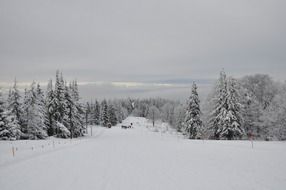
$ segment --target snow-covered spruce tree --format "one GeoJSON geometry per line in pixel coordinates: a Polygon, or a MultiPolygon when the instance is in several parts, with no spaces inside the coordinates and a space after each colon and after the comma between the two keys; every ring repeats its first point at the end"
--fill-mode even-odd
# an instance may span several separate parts
{"type": "Polygon", "coordinates": [[[118,121],[118,123],[122,123],[122,122],[125,118],[125,114],[121,103],[120,101],[116,101],[114,102],[115,110],[116,117],[118,121]]]}
{"type": "Polygon", "coordinates": [[[110,103],[109,102],[108,109],[108,117],[109,123],[113,126],[115,126],[117,123],[117,118],[115,113],[115,109],[113,105],[110,103]]]}
{"type": "Polygon", "coordinates": [[[80,100],[78,88],[77,81],[73,81],[70,86],[70,90],[72,99],[74,106],[74,111],[73,109],[74,115],[74,135],[73,133],[74,137],[76,137],[83,136],[85,128],[84,125],[84,110],[82,105],[80,102],[80,100]]]}
{"type": "Polygon", "coordinates": [[[107,127],[109,122],[108,111],[108,106],[106,100],[103,100],[101,103],[101,125],[105,127],[107,127]]]}
{"type": "Polygon", "coordinates": [[[48,83],[46,93],[45,105],[46,111],[46,125],[48,129],[47,130],[49,136],[53,136],[55,134],[56,124],[55,118],[56,102],[55,95],[54,93],[52,80],[51,79],[48,83]]]}
{"type": "MultiPolygon", "coordinates": [[[[71,94],[72,94],[71,90],[72,92],[71,84],[68,88],[68,86],[65,86],[65,105],[66,105],[64,117],[63,121],[63,125],[60,128],[58,132],[57,136],[63,138],[69,138],[67,137],[73,138],[75,135],[75,130],[77,126],[76,117],[76,107],[75,105],[71,94]]],[[[61,125],[59,124],[58,124],[59,126],[61,125]]]]}
{"type": "Polygon", "coordinates": [[[190,139],[195,139],[200,138],[200,133],[199,133],[202,127],[202,122],[200,116],[201,116],[200,103],[199,97],[197,91],[197,87],[195,83],[193,83],[191,96],[189,98],[187,107],[185,115],[184,124],[185,125],[184,130],[190,139]]]}
{"type": "Polygon", "coordinates": [[[227,112],[227,82],[226,75],[224,71],[222,71],[221,70],[219,79],[215,87],[214,93],[212,98],[211,100],[212,110],[210,114],[209,123],[210,128],[213,132],[213,136],[212,138],[216,139],[220,139],[222,129],[225,124],[225,120],[227,112]]]}
{"type": "Polygon", "coordinates": [[[0,89],[0,136],[1,140],[4,139],[2,140],[7,140],[9,139],[9,135],[10,133],[7,126],[6,112],[7,112],[5,105],[5,101],[4,101],[1,88],[0,89]]]}
{"type": "Polygon", "coordinates": [[[47,123],[46,120],[46,112],[45,97],[43,90],[41,88],[40,84],[37,84],[36,91],[37,102],[40,112],[43,114],[44,118],[45,129],[47,130],[48,128],[46,124],[47,123]]]}
{"type": "Polygon", "coordinates": [[[43,111],[44,110],[42,106],[42,98],[37,96],[39,95],[38,94],[35,82],[33,82],[30,87],[30,89],[26,91],[26,93],[23,108],[24,106],[25,114],[26,118],[25,116],[26,131],[25,131],[29,136],[30,139],[42,139],[47,137],[47,134],[45,125],[44,120],[45,122],[45,117],[43,111]]]}
{"type": "Polygon", "coordinates": [[[22,117],[23,111],[21,105],[21,98],[20,93],[17,87],[17,82],[15,78],[13,86],[9,93],[8,100],[8,110],[9,110],[11,114],[15,115],[16,122],[20,125],[22,125],[22,120],[21,115],[22,117]]]}
{"type": "Polygon", "coordinates": [[[237,88],[237,83],[235,79],[231,78],[229,78],[228,83],[226,102],[226,114],[220,115],[226,117],[222,118],[224,121],[221,127],[219,132],[221,137],[231,140],[237,138],[241,138],[244,133],[243,127],[242,126],[241,105],[239,101],[240,100],[239,95],[237,88]]]}
{"type": "MultiPolygon", "coordinates": [[[[65,106],[66,108],[65,101],[65,86],[62,74],[58,70],[56,73],[56,80],[54,93],[55,97],[55,108],[54,112],[55,120],[61,123],[63,122],[63,120],[65,112],[65,106]]],[[[56,128],[56,132],[57,134],[57,130],[56,128]]]]}
{"type": "Polygon", "coordinates": [[[12,111],[12,110],[7,109],[2,93],[1,88],[0,91],[0,139],[3,140],[13,140],[20,139],[22,133],[19,126],[18,121],[16,118],[16,116],[12,111]]]}
{"type": "Polygon", "coordinates": [[[28,105],[27,107],[28,103],[28,91],[25,87],[24,91],[24,95],[23,102],[21,106],[21,108],[23,111],[23,113],[21,117],[22,121],[21,130],[25,135],[25,137],[23,138],[27,139],[28,137],[27,123],[28,121],[28,109],[27,111],[28,105]]]}
{"type": "Polygon", "coordinates": [[[98,101],[96,101],[94,107],[93,117],[92,117],[94,121],[95,124],[98,125],[100,124],[100,105],[98,101]]]}

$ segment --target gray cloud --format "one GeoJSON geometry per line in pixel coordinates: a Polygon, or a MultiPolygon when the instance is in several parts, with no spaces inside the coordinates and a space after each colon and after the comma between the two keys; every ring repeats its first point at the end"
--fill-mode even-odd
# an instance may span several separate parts
{"type": "MultiPolygon", "coordinates": [[[[215,1],[209,0],[203,1],[195,0],[96,0],[84,0],[80,1],[62,0],[56,1],[30,0],[24,1],[0,1],[0,67],[0,82],[11,82],[16,76],[19,81],[46,81],[54,75],[56,69],[62,70],[68,79],[76,78],[80,81],[104,81],[108,82],[117,81],[146,82],[170,81],[188,79],[211,80],[217,77],[219,71],[223,68],[231,75],[238,77],[246,74],[257,73],[267,73],[273,75],[276,79],[285,80],[286,60],[286,14],[285,10],[286,2],[281,0],[223,0],[215,1]]],[[[173,94],[177,93],[174,89],[173,94]]]]}

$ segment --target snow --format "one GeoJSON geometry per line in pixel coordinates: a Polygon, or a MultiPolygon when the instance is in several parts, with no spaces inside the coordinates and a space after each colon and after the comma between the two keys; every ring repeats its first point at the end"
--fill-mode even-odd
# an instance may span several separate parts
{"type": "MultiPolygon", "coordinates": [[[[80,189],[105,190],[141,190],[208,189],[230,189],[259,190],[270,189],[281,190],[286,188],[286,144],[282,142],[254,142],[254,149],[249,141],[224,141],[190,140],[177,137],[174,131],[162,133],[152,131],[152,124],[143,118],[128,117],[123,124],[133,123],[134,129],[121,129],[120,125],[110,129],[99,127],[93,127],[93,136],[70,140],[52,138],[47,140],[27,141],[0,141],[0,184],[1,190],[25,189],[30,190],[76,190],[80,189]],[[13,158],[11,148],[12,146],[18,149],[13,158]],[[52,146],[55,141],[55,147],[52,146]]],[[[165,129],[164,124],[160,124],[157,130],[165,129]]]]}

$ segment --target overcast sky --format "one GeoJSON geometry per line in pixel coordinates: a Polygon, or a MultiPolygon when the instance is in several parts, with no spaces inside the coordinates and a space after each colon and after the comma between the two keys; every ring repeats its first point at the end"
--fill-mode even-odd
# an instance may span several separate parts
{"type": "Polygon", "coordinates": [[[286,0],[140,0],[4,0],[0,0],[0,80],[2,85],[11,82],[16,76],[18,81],[29,82],[33,80],[44,82],[53,77],[59,68],[67,79],[76,79],[80,82],[86,98],[95,96],[102,97],[119,97],[132,95],[141,97],[148,96],[184,97],[189,90],[188,86],[192,80],[197,80],[202,89],[206,89],[207,84],[218,76],[219,71],[224,68],[228,74],[237,77],[249,74],[260,73],[270,74],[274,78],[278,80],[286,80],[286,0]]]}

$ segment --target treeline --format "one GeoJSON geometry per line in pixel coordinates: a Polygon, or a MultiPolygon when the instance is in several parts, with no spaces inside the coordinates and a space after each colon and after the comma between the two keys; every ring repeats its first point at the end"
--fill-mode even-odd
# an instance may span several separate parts
{"type": "Polygon", "coordinates": [[[86,107],[86,122],[90,125],[100,125],[106,127],[110,126],[114,126],[118,123],[122,123],[122,122],[130,113],[128,110],[129,104],[125,102],[130,102],[127,100],[104,100],[100,101],[96,100],[95,102],[88,102],[85,107],[86,107]]]}
{"type": "Polygon", "coordinates": [[[130,112],[128,112],[128,105],[125,101],[121,100],[106,101],[83,104],[80,100],[78,85],[76,80],[69,82],[65,81],[62,74],[57,70],[56,75],[55,84],[51,79],[48,83],[47,88],[44,92],[39,84],[33,82],[28,89],[25,89],[23,98],[18,90],[16,79],[13,86],[9,91],[7,99],[4,99],[3,95],[0,90],[0,139],[5,140],[32,139],[44,139],[49,136],[53,136],[63,138],[74,138],[82,136],[87,132],[87,125],[89,124],[107,126],[113,126],[125,119],[130,112]]]}
{"type": "Polygon", "coordinates": [[[194,82],[190,96],[184,104],[177,101],[166,100],[159,98],[153,99],[133,100],[135,105],[132,115],[149,118],[153,123],[157,120],[161,120],[168,123],[178,131],[181,132],[191,139],[198,139],[202,138],[207,139],[244,139],[253,138],[263,140],[286,140],[286,84],[281,84],[272,80],[268,75],[258,74],[244,77],[240,79],[235,79],[232,77],[227,77],[226,73],[222,71],[219,78],[214,85],[211,92],[205,102],[201,103],[199,97],[197,90],[197,86],[194,82]]]}
{"type": "Polygon", "coordinates": [[[84,132],[84,109],[80,101],[77,81],[67,82],[63,79],[63,75],[57,70],[55,84],[50,80],[47,86],[47,90],[44,92],[39,84],[32,82],[29,88],[25,90],[23,99],[17,87],[16,79],[13,86],[9,91],[8,97],[6,101],[4,99],[2,93],[0,93],[0,139],[8,140],[15,139],[43,139],[49,136],[53,136],[65,138],[71,137],[69,138],[83,136],[84,132]]]}
{"type": "Polygon", "coordinates": [[[161,120],[168,123],[179,132],[181,132],[191,139],[245,139],[253,137],[256,139],[267,140],[286,140],[286,83],[282,84],[274,81],[267,75],[260,74],[248,76],[238,79],[227,77],[226,73],[222,71],[206,101],[201,103],[197,89],[197,85],[193,83],[191,94],[185,103],[159,98],[137,99],[133,98],[97,101],[81,104],[77,82],[78,81],[66,82],[61,73],[57,70],[55,83],[49,81],[45,92],[41,89],[40,85],[33,82],[29,88],[25,90],[24,96],[22,98],[16,84],[16,80],[10,91],[6,100],[0,92],[0,139],[42,139],[50,136],[54,136],[64,138],[71,138],[83,136],[86,130],[87,124],[92,125],[113,126],[123,121],[127,116],[131,115],[148,118],[152,121],[154,126],[157,120],[161,120]]]}
{"type": "Polygon", "coordinates": [[[224,71],[222,71],[218,80],[204,105],[204,111],[205,115],[203,118],[204,127],[205,131],[204,135],[209,138],[220,139],[224,138],[231,139],[236,139],[253,138],[263,140],[286,140],[286,122],[285,118],[286,114],[286,83],[282,84],[274,81],[269,75],[259,74],[247,76],[240,79],[235,79],[231,77],[227,77],[224,71]]]}

